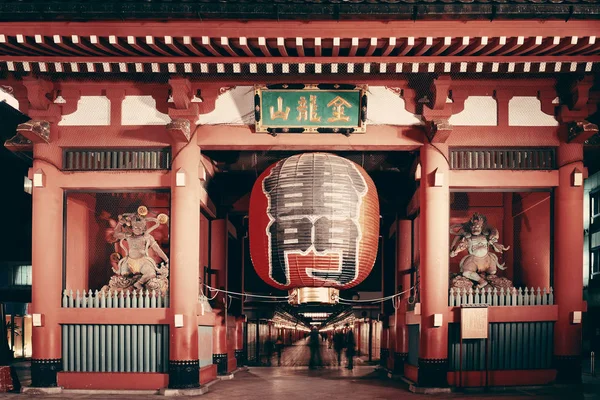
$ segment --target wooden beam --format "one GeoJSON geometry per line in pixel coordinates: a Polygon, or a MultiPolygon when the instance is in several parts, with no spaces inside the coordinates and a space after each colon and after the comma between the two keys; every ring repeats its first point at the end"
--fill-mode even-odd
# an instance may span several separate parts
{"type": "Polygon", "coordinates": [[[121,171],[90,171],[88,172],[72,172],[60,179],[60,186],[65,189],[110,189],[121,188],[129,190],[142,189],[171,188],[171,176],[170,171],[145,171],[141,172],[128,170],[126,174],[121,171]]]}
{"type": "Polygon", "coordinates": [[[356,56],[359,44],[359,38],[357,37],[352,37],[351,42],[351,47],[350,47],[348,56],[351,57],[352,57],[356,56]]]}
{"type": "Polygon", "coordinates": [[[267,57],[271,57],[272,55],[269,50],[267,46],[265,37],[259,37],[258,40],[258,44],[263,56],[267,57]]]}
{"type": "MultiPolygon", "coordinates": [[[[33,43],[30,43],[26,40],[29,38],[22,35],[17,35],[16,38],[17,43],[27,49],[24,53],[29,54],[33,54],[40,53],[48,55],[54,55],[57,54],[47,49],[37,45],[33,43]]],[[[2,38],[3,35],[0,35],[0,43],[5,43],[6,37],[2,38]]],[[[15,46],[15,50],[19,48],[15,46]]]]}
{"type": "Polygon", "coordinates": [[[255,57],[255,55],[252,51],[248,45],[248,42],[246,37],[240,37],[239,40],[239,45],[242,50],[244,53],[245,54],[250,57],[255,57]]]}
{"type": "Polygon", "coordinates": [[[418,45],[415,47],[414,56],[421,56],[425,54],[431,47],[433,44],[433,37],[428,36],[418,45]]]}
{"type": "Polygon", "coordinates": [[[397,42],[396,37],[390,37],[388,40],[387,46],[385,48],[382,53],[382,56],[385,57],[389,56],[391,52],[395,49],[396,43],[397,42]]]}
{"type": "Polygon", "coordinates": [[[314,39],[315,52],[315,56],[317,57],[321,57],[322,55],[321,39],[322,38],[318,37],[314,39]]]}
{"type": "Polygon", "coordinates": [[[340,38],[339,37],[335,37],[333,38],[332,55],[334,57],[338,57],[339,55],[340,42],[340,38]]]}
{"type": "Polygon", "coordinates": [[[431,48],[429,55],[432,56],[436,56],[441,54],[450,47],[450,46],[452,42],[452,37],[445,37],[441,39],[440,39],[436,45],[431,48]]]}
{"type": "Polygon", "coordinates": [[[401,45],[400,50],[398,54],[398,56],[405,56],[413,49],[415,42],[415,38],[411,36],[412,37],[408,37],[406,41],[401,45]]]}
{"type": "Polygon", "coordinates": [[[521,47],[525,42],[525,37],[521,36],[520,36],[516,38],[511,38],[508,40],[506,45],[502,47],[499,51],[494,54],[496,56],[500,56],[505,55],[521,47]]]}
{"type": "Polygon", "coordinates": [[[141,54],[149,56],[154,56],[155,54],[139,45],[137,42],[137,38],[134,36],[128,36],[127,39],[127,44],[141,54]]]}
{"type": "Polygon", "coordinates": [[[304,57],[305,55],[303,42],[303,38],[301,37],[296,37],[296,47],[297,55],[300,57],[304,57]]]}
{"type": "Polygon", "coordinates": [[[224,36],[220,38],[220,46],[225,49],[226,52],[230,55],[234,57],[237,57],[238,55],[232,48],[230,45],[229,40],[227,37],[224,36]]]}
{"type": "Polygon", "coordinates": [[[491,42],[489,44],[479,51],[477,55],[484,56],[488,56],[492,54],[501,48],[506,44],[506,37],[504,36],[500,36],[502,37],[493,38],[491,42]]]}
{"type": "Polygon", "coordinates": [[[535,47],[536,48],[542,44],[543,40],[542,36],[538,36],[534,38],[529,38],[510,55],[512,56],[516,56],[521,55],[527,53],[531,51],[535,51],[535,47]]]}
{"type": "Polygon", "coordinates": [[[105,54],[90,46],[83,42],[81,38],[77,35],[71,35],[71,41],[72,45],[77,47],[79,48],[83,51],[93,55],[101,56],[105,55],[105,54]]]}
{"type": "Polygon", "coordinates": [[[252,126],[199,126],[197,135],[199,147],[204,150],[330,150],[335,151],[350,150],[372,150],[384,148],[389,151],[398,150],[416,150],[422,145],[422,132],[420,128],[388,126],[386,125],[370,126],[367,133],[353,134],[348,137],[342,135],[328,134],[324,135],[318,134],[280,134],[275,137],[265,133],[254,133],[252,126]]]}
{"type": "Polygon", "coordinates": [[[365,56],[369,56],[368,57],[372,56],[377,48],[377,44],[378,40],[377,38],[371,38],[370,41],[369,46],[367,49],[365,56]]]}
{"type": "Polygon", "coordinates": [[[66,52],[72,54],[82,55],[84,56],[88,55],[87,53],[82,51],[76,47],[74,47],[64,42],[63,38],[59,35],[54,35],[53,37],[53,41],[56,46],[61,48],[62,49],[66,52]]]}
{"type": "Polygon", "coordinates": [[[165,36],[164,39],[164,44],[173,52],[181,56],[187,56],[187,54],[178,47],[175,42],[172,36],[165,36]]]}
{"type": "Polygon", "coordinates": [[[112,47],[125,55],[134,56],[135,56],[135,52],[131,51],[131,50],[124,47],[119,43],[119,39],[116,35],[113,35],[109,36],[109,43],[112,47]]]}
{"type": "Polygon", "coordinates": [[[99,37],[96,35],[90,35],[89,40],[91,44],[92,45],[97,48],[106,53],[115,56],[122,56],[121,54],[102,44],[99,37]]]}
{"type": "Polygon", "coordinates": [[[285,38],[281,37],[277,37],[277,46],[280,56],[284,57],[288,57],[288,55],[285,43],[285,38]]]}
{"type": "Polygon", "coordinates": [[[488,45],[488,38],[487,36],[484,36],[480,37],[474,38],[473,42],[468,46],[465,48],[463,54],[466,55],[470,55],[474,54],[478,52],[486,46],[488,45]]]}
{"type": "Polygon", "coordinates": [[[576,36],[582,38],[597,34],[597,25],[587,20],[540,20],[534,21],[512,20],[476,21],[422,20],[409,23],[401,20],[393,21],[358,20],[346,21],[279,21],[267,24],[262,20],[248,21],[229,21],[225,24],[222,20],[194,21],[134,21],[36,22],[0,22],[0,30],[3,34],[13,36],[19,34],[31,36],[38,34],[45,36],[59,35],[63,36],[74,35],[89,35],[106,36],[108,32],[119,32],[122,36],[132,35],[138,37],[149,35],[160,37],[168,35],[179,37],[187,35],[197,37],[208,35],[212,37],[238,37],[243,36],[248,38],[265,37],[273,38],[281,36],[288,37],[300,36],[306,39],[318,37],[325,38],[339,37],[350,38],[360,32],[361,36],[368,38],[372,37],[383,38],[389,37],[392,31],[396,37],[447,37],[456,37],[459,31],[461,36],[478,37],[484,32],[489,37],[499,36],[508,32],[514,37],[520,36],[531,37],[539,36],[548,37],[554,36],[559,32],[565,32],[564,36],[576,36]]]}
{"type": "Polygon", "coordinates": [[[221,54],[212,46],[211,41],[209,36],[202,36],[201,41],[202,46],[211,54],[215,56],[220,56],[221,54]]]}
{"type": "Polygon", "coordinates": [[[471,39],[467,36],[466,36],[456,40],[458,41],[447,50],[446,55],[456,55],[460,53],[468,47],[471,39]]]}
{"type": "MultiPolygon", "coordinates": [[[[558,305],[542,305],[540,306],[494,306],[488,307],[488,322],[492,323],[505,322],[525,322],[548,321],[556,321],[558,318],[558,305]]],[[[460,323],[460,312],[461,307],[449,307],[448,314],[448,323],[460,323]]]]}
{"type": "Polygon", "coordinates": [[[532,189],[549,188],[558,186],[559,179],[557,170],[547,171],[529,171],[507,170],[452,170],[449,174],[449,187],[457,189],[515,189],[524,188],[532,189]]]}
{"type": "Polygon", "coordinates": [[[201,186],[200,189],[200,203],[201,209],[207,213],[210,217],[215,218],[217,217],[217,212],[216,208],[214,204],[210,198],[205,188],[201,186]]]}
{"type": "Polygon", "coordinates": [[[189,36],[184,36],[183,39],[183,43],[186,48],[191,52],[197,56],[203,57],[207,56],[200,50],[199,50],[195,43],[195,41],[189,36]]]}

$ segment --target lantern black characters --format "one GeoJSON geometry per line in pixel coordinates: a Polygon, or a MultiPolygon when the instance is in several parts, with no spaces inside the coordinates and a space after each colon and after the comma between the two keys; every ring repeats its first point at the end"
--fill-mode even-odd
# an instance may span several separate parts
{"type": "Polygon", "coordinates": [[[375,185],[364,169],[349,160],[335,155],[323,153],[307,153],[286,158],[271,166],[257,179],[251,194],[249,215],[250,251],[255,270],[264,281],[277,288],[292,290],[297,302],[304,302],[298,297],[304,297],[306,301],[316,301],[331,302],[337,295],[338,290],[353,287],[366,278],[372,269],[377,253],[379,229],[379,205],[375,185]]]}

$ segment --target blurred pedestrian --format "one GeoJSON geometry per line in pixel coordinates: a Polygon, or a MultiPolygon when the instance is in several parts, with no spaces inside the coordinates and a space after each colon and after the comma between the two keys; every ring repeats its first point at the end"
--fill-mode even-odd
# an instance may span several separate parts
{"type": "Polygon", "coordinates": [[[309,369],[315,369],[322,364],[321,360],[320,349],[320,340],[318,330],[314,326],[309,334],[308,345],[310,349],[310,354],[309,369]]]}
{"type": "Polygon", "coordinates": [[[347,331],[345,337],[346,354],[348,361],[347,369],[353,370],[353,358],[355,354],[355,341],[353,331],[350,327],[348,323],[345,326],[347,331]]]}
{"type": "Polygon", "coordinates": [[[334,332],[333,341],[333,345],[335,353],[336,351],[338,365],[341,366],[341,356],[344,346],[344,335],[341,330],[334,332]]]}
{"type": "Polygon", "coordinates": [[[278,366],[281,366],[281,358],[282,350],[284,345],[283,340],[281,336],[278,336],[276,341],[275,344],[275,350],[277,353],[278,366]]]}

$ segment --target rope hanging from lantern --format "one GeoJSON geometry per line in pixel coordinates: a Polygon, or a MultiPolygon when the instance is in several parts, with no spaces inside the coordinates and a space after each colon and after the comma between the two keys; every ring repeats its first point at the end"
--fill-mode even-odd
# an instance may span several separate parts
{"type": "MultiPolygon", "coordinates": [[[[219,293],[219,292],[227,294],[229,297],[238,298],[243,300],[248,297],[252,297],[260,299],[267,299],[265,300],[253,300],[253,301],[269,303],[285,303],[289,298],[289,296],[260,295],[248,293],[242,293],[230,291],[214,288],[206,284],[203,284],[210,290],[219,293]]],[[[340,303],[345,305],[360,304],[373,304],[382,303],[388,300],[392,300],[394,304],[394,308],[397,309],[395,305],[395,299],[400,296],[414,289],[414,285],[413,287],[393,295],[388,296],[376,299],[359,300],[355,300],[340,298],[340,303]]],[[[216,294],[215,295],[211,300],[215,298],[216,294]]]]}
{"type": "Polygon", "coordinates": [[[214,288],[206,284],[203,285],[207,287],[207,288],[213,291],[221,292],[223,293],[241,296],[272,299],[289,299],[289,295],[287,296],[281,296],[263,295],[259,295],[248,293],[242,293],[230,291],[214,288]]]}
{"type": "Polygon", "coordinates": [[[388,300],[392,300],[392,302],[395,298],[400,296],[408,292],[414,288],[414,285],[413,287],[393,295],[388,296],[377,299],[358,300],[344,299],[340,297],[340,303],[345,304],[360,303],[364,304],[366,303],[371,304],[380,303],[384,302],[388,300]]]}

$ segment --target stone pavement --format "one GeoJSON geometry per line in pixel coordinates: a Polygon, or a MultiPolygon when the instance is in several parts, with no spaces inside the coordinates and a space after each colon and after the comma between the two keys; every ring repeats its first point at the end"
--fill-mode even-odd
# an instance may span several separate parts
{"type": "MultiPolygon", "coordinates": [[[[236,374],[234,379],[216,382],[210,386],[208,393],[202,396],[192,397],[184,397],[205,400],[240,400],[244,399],[271,400],[300,400],[321,399],[325,400],[348,399],[356,400],[415,399],[470,399],[474,400],[496,398],[524,400],[528,399],[559,400],[600,399],[600,378],[584,374],[584,384],[578,387],[553,386],[521,389],[517,388],[497,389],[491,392],[476,391],[430,395],[420,395],[409,392],[407,384],[401,381],[388,379],[384,372],[360,363],[351,371],[337,365],[335,352],[322,345],[322,355],[325,367],[309,371],[308,366],[309,348],[303,340],[294,345],[286,348],[282,355],[282,367],[277,367],[276,355],[273,360],[273,367],[250,367],[248,371],[241,371],[236,374]]],[[[13,394],[0,394],[0,399],[15,400],[34,398],[63,399],[129,399],[142,400],[163,398],[157,395],[141,394],[74,393],[67,391],[60,394],[48,396],[13,394]]],[[[20,365],[20,374],[26,372],[20,365]]]]}

